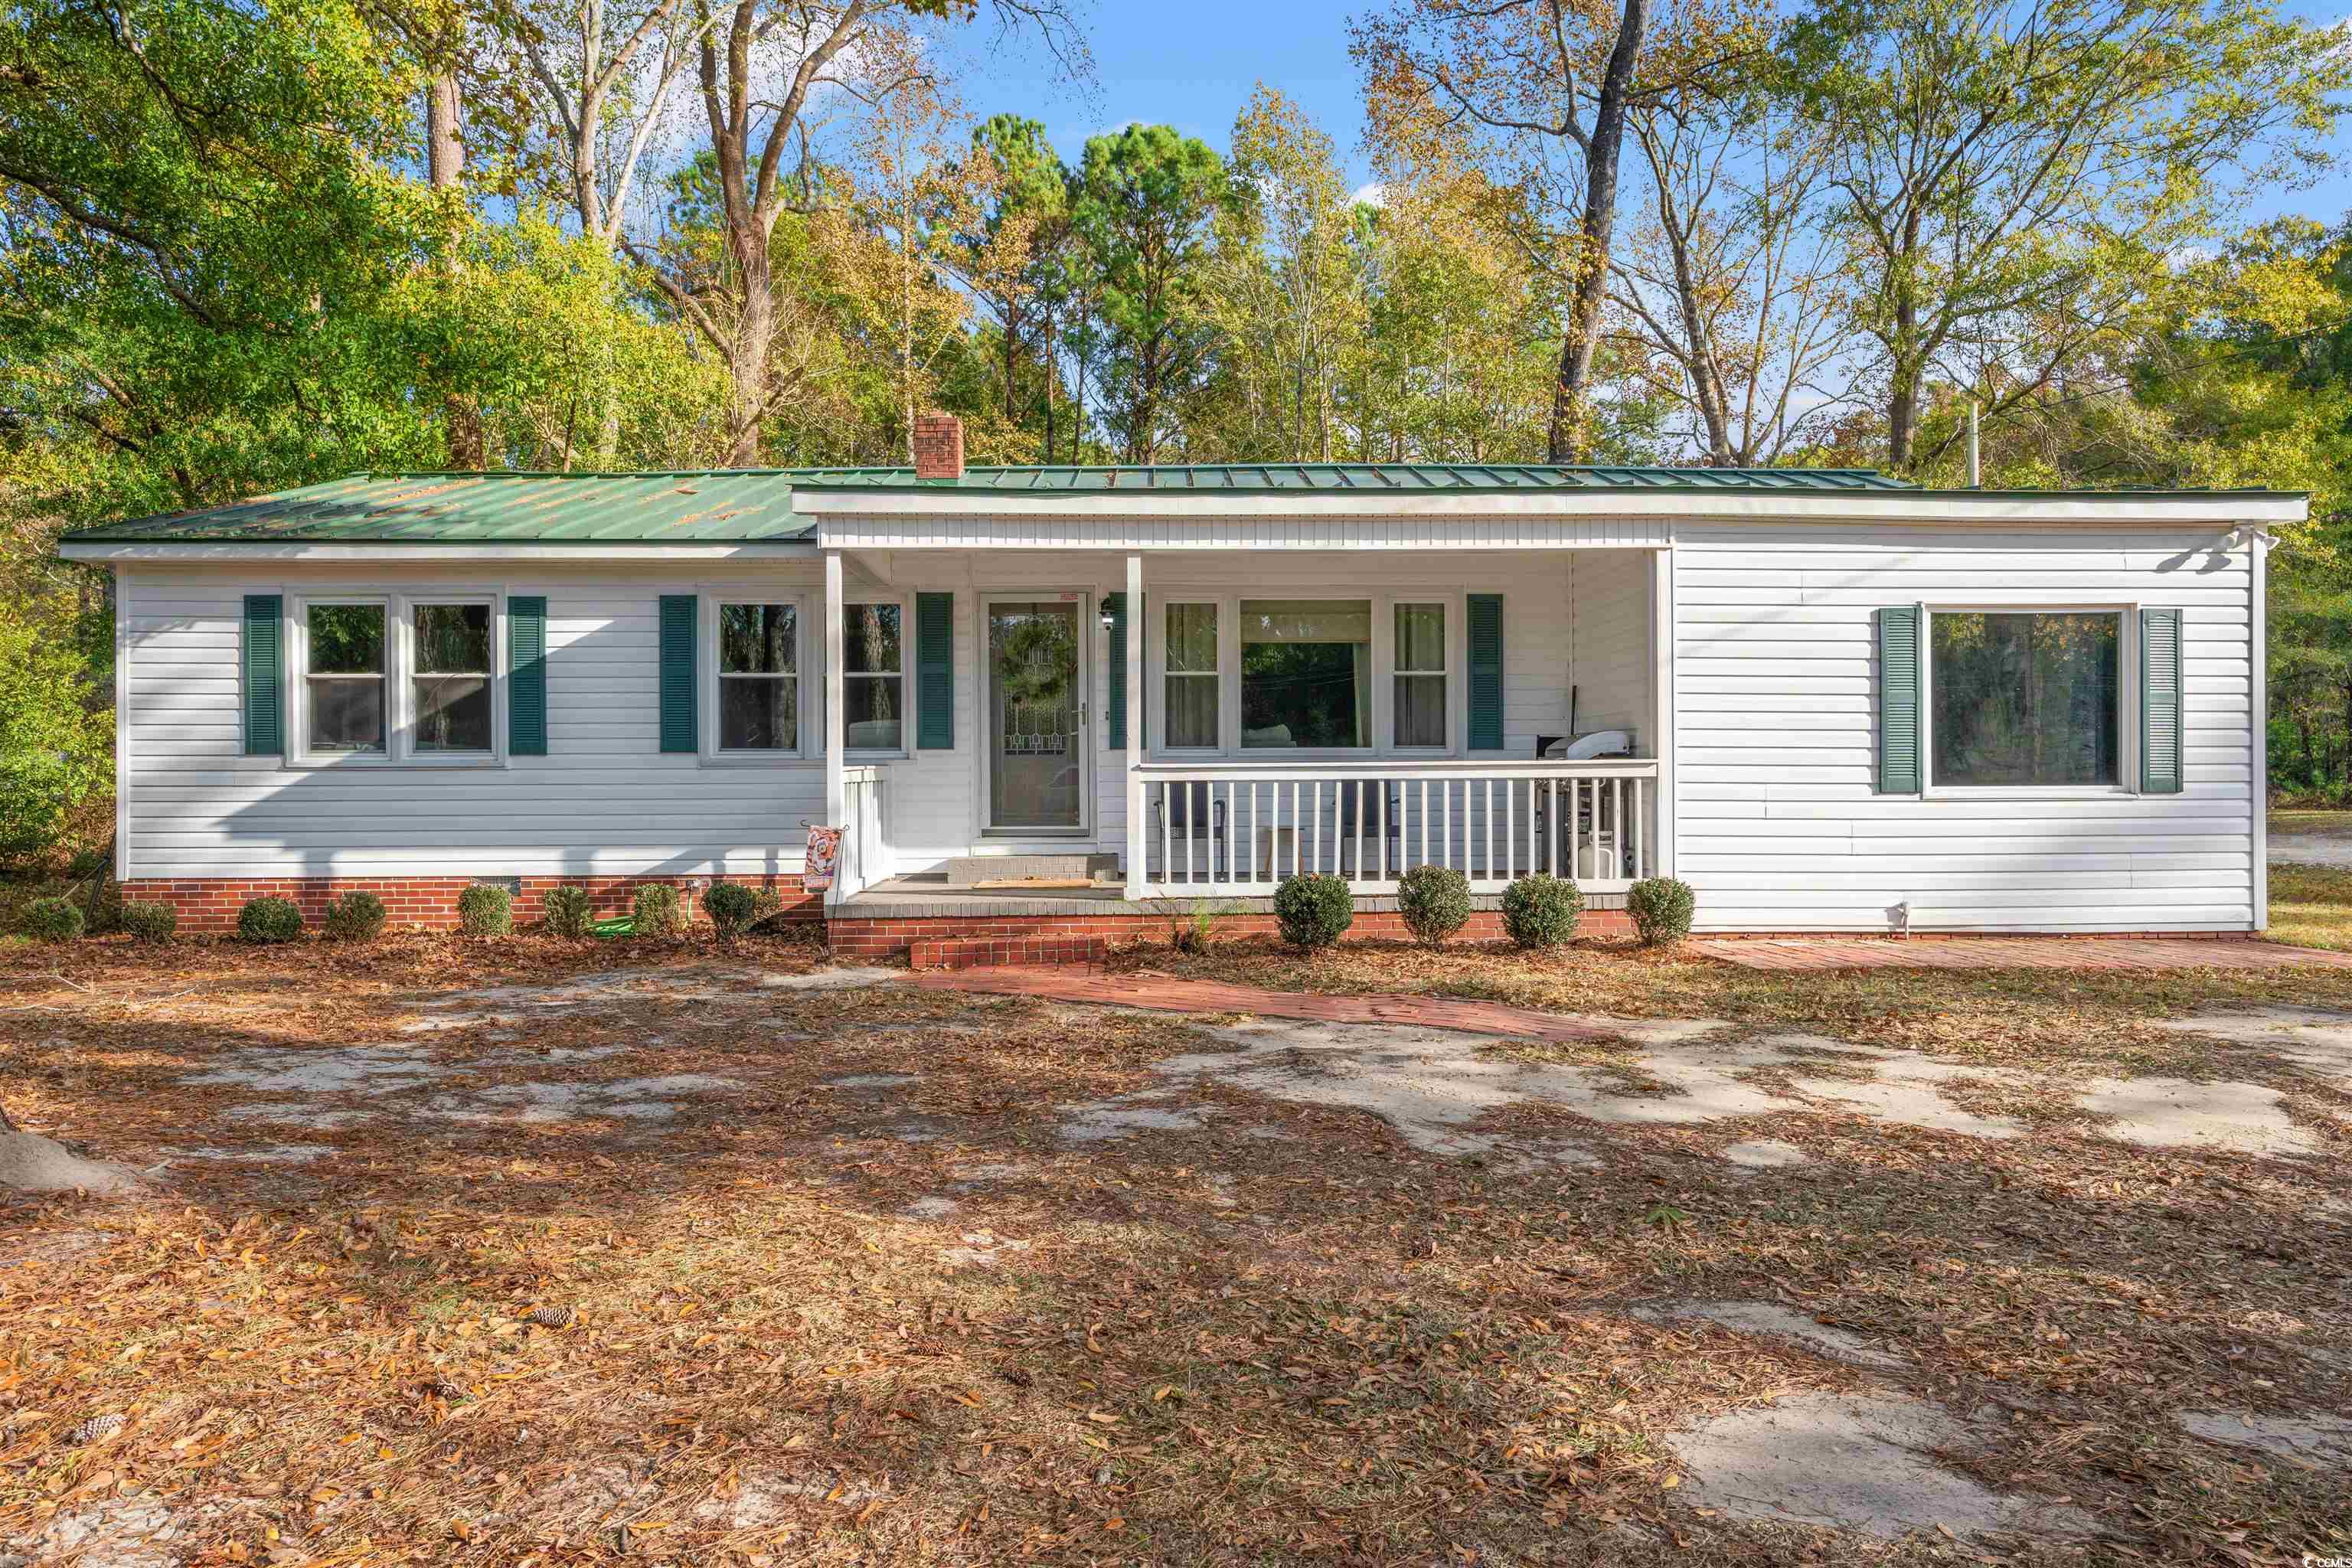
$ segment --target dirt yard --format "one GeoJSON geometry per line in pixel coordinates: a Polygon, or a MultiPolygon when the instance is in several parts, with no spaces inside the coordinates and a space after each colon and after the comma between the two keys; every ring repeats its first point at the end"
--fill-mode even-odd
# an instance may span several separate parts
{"type": "Polygon", "coordinates": [[[149,1568],[184,1563],[2284,1563],[2352,1550],[2352,977],[2336,973],[1781,976],[1600,950],[1548,958],[1373,948],[1302,963],[1262,947],[1133,962],[1260,984],[1487,996],[1609,1021],[1612,1039],[1562,1046],[1408,1027],[1167,1015],[913,989],[898,972],[828,970],[813,950],[399,939],[368,946],[0,949],[0,1101],[17,1122],[142,1172],[142,1194],[0,1199],[0,1563],[149,1568]]]}

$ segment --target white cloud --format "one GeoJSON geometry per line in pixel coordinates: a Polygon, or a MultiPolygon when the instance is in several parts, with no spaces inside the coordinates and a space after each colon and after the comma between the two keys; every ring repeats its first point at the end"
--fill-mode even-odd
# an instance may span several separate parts
{"type": "Polygon", "coordinates": [[[1382,182],[1371,181],[1359,186],[1353,194],[1353,202],[1378,207],[1386,207],[1385,185],[1382,182]]]}

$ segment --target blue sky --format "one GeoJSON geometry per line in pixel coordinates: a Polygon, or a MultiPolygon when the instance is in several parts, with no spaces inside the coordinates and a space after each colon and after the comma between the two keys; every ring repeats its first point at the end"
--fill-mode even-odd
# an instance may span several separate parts
{"type": "MultiPolygon", "coordinates": [[[[1089,89],[1056,83],[1034,50],[1017,50],[967,78],[968,107],[978,116],[1015,110],[1042,121],[1063,158],[1075,163],[1088,135],[1133,121],[1168,123],[1224,150],[1235,115],[1259,80],[1277,88],[1300,104],[1335,141],[1353,184],[1370,177],[1360,142],[1362,125],[1358,83],[1347,49],[1348,18],[1371,5],[1297,0],[1181,0],[1172,5],[1129,0],[1098,0],[1082,15],[1096,58],[1097,80],[1089,89]]],[[[2296,211],[2333,223],[2352,213],[2352,169],[2339,168],[2314,189],[2270,192],[2245,214],[2251,220],[2296,211]]],[[[2336,25],[2346,18],[2343,5],[2291,4],[2289,10],[2336,25]]],[[[2352,126],[2336,142],[2340,153],[2352,153],[2352,126]]]]}

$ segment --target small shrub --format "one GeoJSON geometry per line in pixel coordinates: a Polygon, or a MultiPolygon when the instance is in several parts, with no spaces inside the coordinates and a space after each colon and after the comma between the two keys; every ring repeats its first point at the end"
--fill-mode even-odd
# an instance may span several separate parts
{"type": "Polygon", "coordinates": [[[683,931],[686,921],[678,893],[675,887],[665,883],[646,883],[639,887],[635,896],[633,910],[633,929],[635,935],[674,935],[683,931]]]}
{"type": "Polygon", "coordinates": [[[458,928],[463,934],[478,937],[508,935],[512,930],[512,894],[503,884],[476,883],[464,889],[457,899],[458,928]]]}
{"type": "Polygon", "coordinates": [[[1573,881],[1539,872],[1518,879],[1507,886],[1502,898],[1502,913],[1507,934],[1516,945],[1526,951],[1559,946],[1572,938],[1582,906],[1581,893],[1573,881]]]}
{"type": "Polygon", "coordinates": [[[1397,896],[1399,911],[1404,924],[1415,938],[1429,947],[1439,945],[1466,924],[1473,909],[1467,879],[1460,870],[1426,864],[1412,868],[1401,880],[1397,896]]]}
{"type": "Polygon", "coordinates": [[[593,917],[593,901],[587,890],[578,886],[566,884],[549,889],[542,897],[543,918],[548,932],[560,937],[579,938],[588,936],[593,917]]]}
{"type": "Polygon", "coordinates": [[[64,942],[80,938],[87,928],[82,910],[68,899],[52,897],[34,900],[25,906],[21,918],[23,931],[35,939],[47,942],[64,942]]]}
{"type": "Polygon", "coordinates": [[[1326,874],[1311,874],[1284,879],[1272,900],[1281,936],[1286,943],[1309,952],[1334,944],[1352,924],[1353,897],[1343,879],[1326,874]]]}
{"type": "Polygon", "coordinates": [[[299,906],[290,900],[263,895],[248,900],[240,910],[237,922],[237,934],[242,940],[258,943],[281,943],[298,941],[303,932],[302,916],[299,906]]]}
{"type": "Polygon", "coordinates": [[[112,864],[112,858],[107,851],[93,849],[83,849],[74,853],[69,858],[67,874],[69,879],[79,881],[100,877],[110,869],[112,864]]]}
{"type": "Polygon", "coordinates": [[[1689,934],[1695,910],[1695,890],[1686,883],[1672,878],[1655,878],[1636,881],[1628,890],[1626,906],[1642,942],[1649,945],[1664,945],[1680,942],[1689,934]]]}
{"type": "Polygon", "coordinates": [[[126,901],[120,909],[118,919],[122,929],[135,939],[149,942],[163,942],[170,940],[176,933],[177,917],[175,908],[166,902],[126,901]]]}
{"type": "Polygon", "coordinates": [[[387,910],[382,900],[374,894],[362,890],[353,890],[331,900],[323,910],[322,928],[327,937],[346,941],[369,941],[381,934],[386,923],[387,910]]]}
{"type": "Polygon", "coordinates": [[[704,907],[720,940],[733,940],[761,917],[761,901],[756,891],[746,885],[717,880],[704,895],[704,907]]]}

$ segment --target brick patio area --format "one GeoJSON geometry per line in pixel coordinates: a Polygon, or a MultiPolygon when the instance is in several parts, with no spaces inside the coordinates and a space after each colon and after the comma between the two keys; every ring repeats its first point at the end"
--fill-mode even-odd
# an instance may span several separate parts
{"type": "Polygon", "coordinates": [[[1695,952],[1752,969],[1798,971],[1886,968],[1990,969],[2170,970],[2203,967],[2261,970],[2304,965],[2352,967],[2352,953],[2294,947],[2257,941],[2179,939],[1983,938],[1887,940],[1824,937],[1816,939],[1749,938],[1693,941],[1695,952]]]}
{"type": "Polygon", "coordinates": [[[1561,1042],[1609,1039],[1612,1033],[1559,1015],[1500,1005],[1398,994],[1340,995],[1278,991],[1136,972],[1113,975],[1096,966],[1047,968],[991,966],[924,972],[913,983],[923,988],[1022,995],[1187,1013],[1244,1013],[1261,1016],[1366,1024],[1400,1024],[1561,1042]]]}

